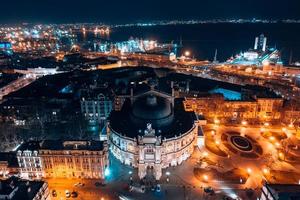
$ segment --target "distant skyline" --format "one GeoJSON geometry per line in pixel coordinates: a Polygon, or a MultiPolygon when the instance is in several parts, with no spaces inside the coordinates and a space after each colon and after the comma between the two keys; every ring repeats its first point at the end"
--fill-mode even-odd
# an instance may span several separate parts
{"type": "Polygon", "coordinates": [[[187,0],[183,1],[175,0],[115,0],[108,1],[94,0],[79,0],[81,1],[70,0],[14,0],[1,2],[0,23],[4,24],[15,23],[21,23],[25,22],[32,23],[64,23],[87,22],[122,23],[126,23],[142,21],[161,20],[213,19],[242,18],[282,19],[300,19],[300,1],[298,0],[206,0],[187,0]]]}

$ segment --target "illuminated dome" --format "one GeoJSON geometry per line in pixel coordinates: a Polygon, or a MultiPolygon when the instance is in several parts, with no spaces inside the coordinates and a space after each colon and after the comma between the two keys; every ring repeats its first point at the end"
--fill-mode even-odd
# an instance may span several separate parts
{"type": "Polygon", "coordinates": [[[137,99],[133,104],[132,109],[131,115],[130,116],[133,123],[137,125],[145,126],[145,124],[150,123],[155,127],[158,127],[165,126],[171,123],[173,119],[172,105],[170,101],[164,98],[158,96],[152,95],[147,95],[137,99]]]}

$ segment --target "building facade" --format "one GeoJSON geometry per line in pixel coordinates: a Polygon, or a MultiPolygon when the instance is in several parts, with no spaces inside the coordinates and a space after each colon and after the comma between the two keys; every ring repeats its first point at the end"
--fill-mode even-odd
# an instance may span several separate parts
{"type": "Polygon", "coordinates": [[[39,152],[42,162],[44,177],[77,178],[87,178],[104,179],[104,173],[106,168],[109,165],[108,160],[108,148],[106,143],[98,141],[65,141],[60,143],[56,141],[43,141],[41,144],[41,148],[39,152]]]}
{"type": "Polygon", "coordinates": [[[109,121],[108,130],[108,136],[110,144],[110,149],[113,155],[123,163],[137,168],[139,177],[143,178],[148,175],[152,176],[158,181],[162,175],[162,169],[172,166],[176,166],[180,164],[191,156],[197,143],[198,136],[197,134],[198,126],[197,121],[193,112],[187,112],[183,110],[182,102],[178,102],[171,96],[152,90],[132,97],[125,102],[121,111],[114,111],[109,121]],[[174,110],[174,104],[178,104],[176,106],[179,110],[174,110]]]}
{"type": "Polygon", "coordinates": [[[99,93],[95,98],[89,97],[90,98],[84,97],[81,100],[81,111],[85,117],[87,119],[91,122],[99,122],[105,120],[106,120],[113,108],[113,102],[110,97],[103,95],[105,94],[99,93]]]}
{"type": "Polygon", "coordinates": [[[21,177],[28,179],[36,179],[57,177],[60,178],[93,178],[104,179],[104,173],[109,164],[108,157],[108,150],[107,143],[102,141],[72,141],[50,140],[27,142],[22,144],[17,151],[17,158],[21,177]]]}
{"type": "Polygon", "coordinates": [[[225,100],[223,96],[219,94],[215,95],[208,94],[203,96],[186,96],[184,102],[185,110],[190,111],[195,111],[197,114],[205,116],[206,120],[212,121],[215,119],[229,120],[232,121],[253,120],[266,122],[267,121],[273,121],[280,120],[282,116],[283,99],[279,98],[259,98],[248,100],[225,100]]]}
{"type": "Polygon", "coordinates": [[[27,179],[39,179],[43,177],[42,161],[40,156],[39,155],[39,151],[40,145],[38,141],[31,141],[29,142],[24,143],[18,148],[17,153],[17,158],[21,177],[27,179]]]}

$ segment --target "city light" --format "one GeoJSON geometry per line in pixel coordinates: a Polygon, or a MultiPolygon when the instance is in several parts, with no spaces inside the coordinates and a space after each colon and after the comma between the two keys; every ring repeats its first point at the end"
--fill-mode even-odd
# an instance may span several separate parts
{"type": "Polygon", "coordinates": [[[110,169],[107,167],[106,166],[104,173],[105,177],[109,177],[111,174],[110,169]]]}
{"type": "Polygon", "coordinates": [[[184,55],[187,57],[189,57],[191,53],[189,52],[191,51],[185,51],[184,55]]]}
{"type": "Polygon", "coordinates": [[[209,179],[207,175],[203,175],[203,177],[204,181],[208,181],[208,179],[209,179]]]}
{"type": "Polygon", "coordinates": [[[251,168],[247,168],[247,173],[250,174],[252,173],[252,169],[251,168]]]}
{"type": "Polygon", "coordinates": [[[244,126],[248,124],[246,120],[245,122],[243,119],[242,124],[244,126]]]}
{"type": "MultiPolygon", "coordinates": [[[[62,199],[83,198],[107,200],[116,198],[126,200],[138,198],[151,199],[248,199],[264,199],[286,195],[300,195],[299,165],[300,161],[300,63],[298,39],[295,26],[300,24],[300,20],[283,18],[296,18],[292,8],[276,16],[276,6],[282,10],[278,3],[268,4],[274,19],[269,19],[268,13],[254,13],[244,5],[231,16],[251,16],[258,15],[268,19],[233,19],[225,14],[223,19],[191,20],[176,20],[171,11],[159,13],[172,20],[139,19],[138,14],[156,11],[157,5],[148,6],[142,1],[135,5],[128,2],[122,4],[107,2],[72,4],[63,2],[43,8],[43,17],[35,3],[31,3],[32,11],[27,9],[29,18],[23,15],[17,3],[2,7],[14,11],[18,16],[2,14],[0,32],[0,180],[0,187],[9,188],[13,185],[20,189],[5,195],[14,199],[13,194],[23,191],[22,184],[28,188],[37,188],[30,185],[43,185],[37,189],[39,199],[62,199]],[[86,9],[89,15],[76,11],[93,6],[103,10],[86,9]],[[44,16],[52,16],[54,10],[60,18],[44,20],[44,16]],[[108,22],[92,22],[100,16],[108,22]],[[81,15],[92,16],[86,23],[81,15]],[[119,6],[125,14],[121,19],[119,6]],[[34,23],[39,21],[52,21],[50,23],[34,23]],[[15,21],[19,25],[9,24],[15,21]],[[263,33],[257,35],[257,29],[263,33]],[[280,41],[278,35],[285,39],[280,41]],[[81,23],[71,23],[77,20],[81,23]]],[[[190,6],[207,8],[198,1],[193,4],[182,2],[190,6]]],[[[208,6],[210,10],[213,16],[216,10],[214,6],[208,6]]],[[[182,9],[178,3],[172,2],[169,7],[176,6],[182,9]]],[[[24,192],[31,196],[34,191],[30,189],[24,192]]],[[[180,15],[192,10],[184,9],[180,15]]],[[[198,12],[198,19],[203,12],[198,12]]]]}

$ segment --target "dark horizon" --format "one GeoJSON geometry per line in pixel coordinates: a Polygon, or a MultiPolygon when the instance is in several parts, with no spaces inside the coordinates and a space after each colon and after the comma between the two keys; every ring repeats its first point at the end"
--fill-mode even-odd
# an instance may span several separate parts
{"type": "Polygon", "coordinates": [[[183,2],[178,0],[167,0],[160,2],[159,0],[145,1],[132,0],[126,1],[117,0],[113,1],[107,1],[87,0],[79,2],[72,0],[66,0],[62,1],[56,0],[46,0],[37,2],[34,0],[23,1],[25,0],[13,0],[9,1],[1,2],[2,9],[0,15],[0,24],[33,23],[87,23],[91,22],[116,23],[126,23],[142,21],[169,20],[183,20],[198,19],[202,20],[211,19],[227,19],[231,18],[238,19],[240,18],[245,19],[257,18],[262,19],[299,19],[300,7],[300,2],[296,0],[289,0],[285,1],[275,0],[243,0],[227,0],[229,1],[217,0],[213,1],[205,0],[200,2],[196,0],[188,0],[183,2]]]}

